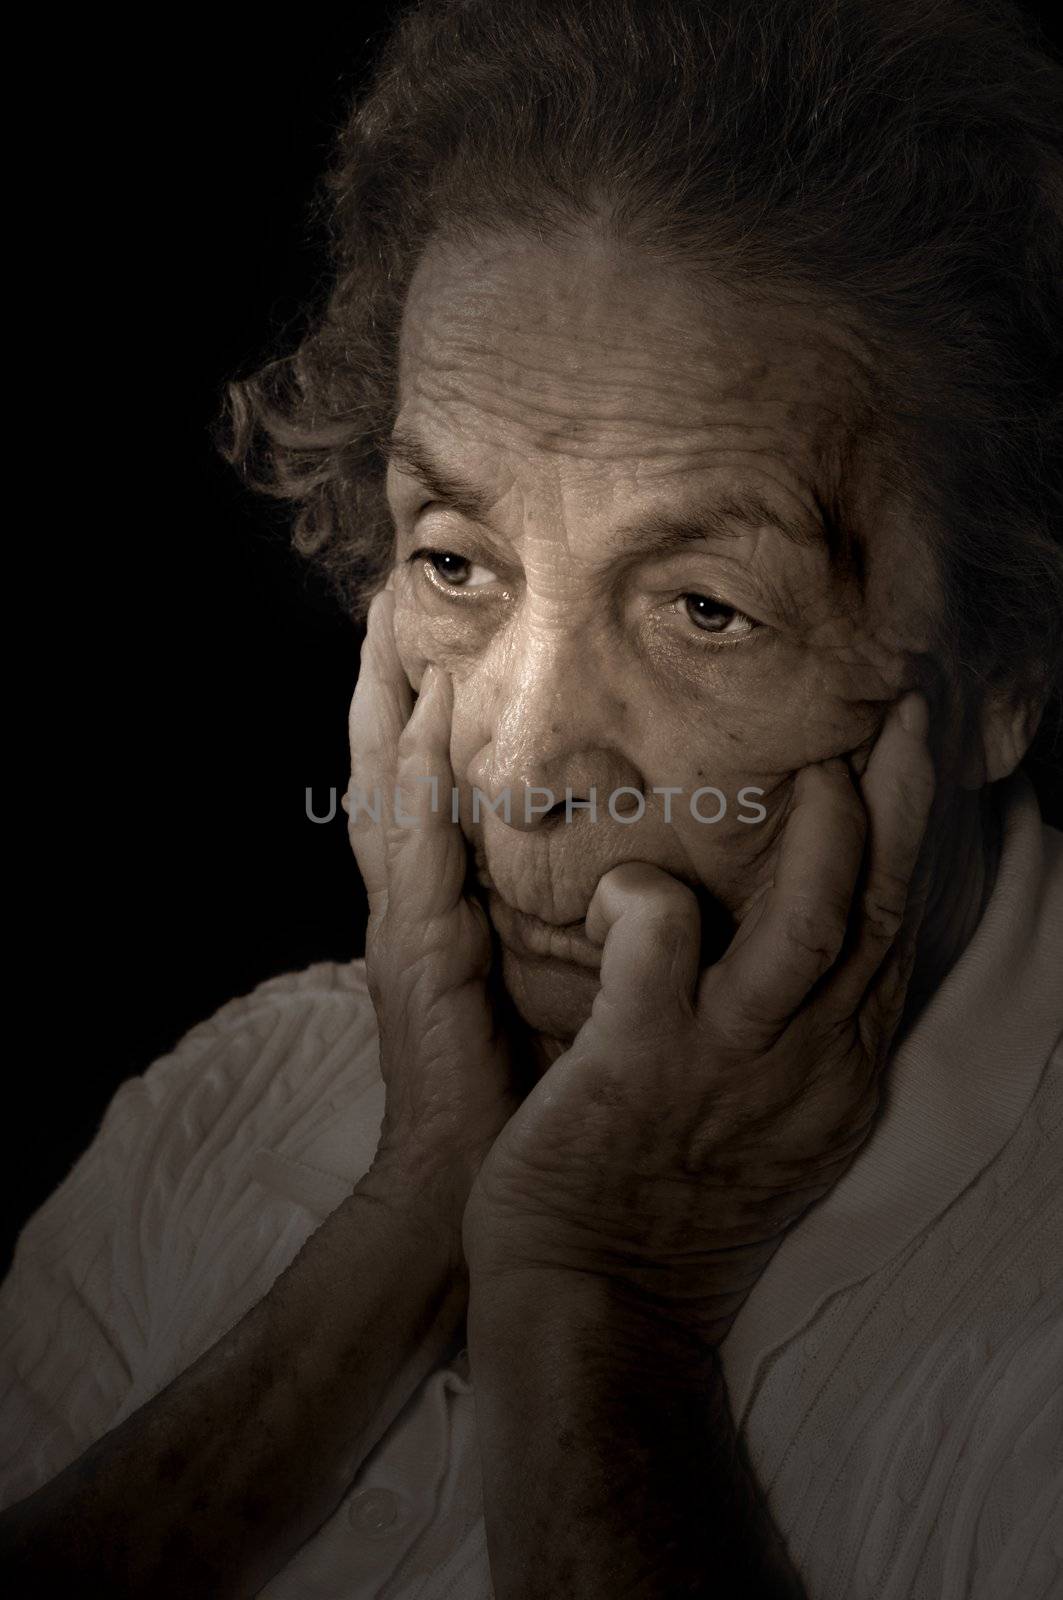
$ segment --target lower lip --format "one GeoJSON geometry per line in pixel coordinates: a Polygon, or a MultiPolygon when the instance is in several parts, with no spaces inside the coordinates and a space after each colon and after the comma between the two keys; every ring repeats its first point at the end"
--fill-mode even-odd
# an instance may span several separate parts
{"type": "Polygon", "coordinates": [[[568,962],[596,971],[600,969],[602,950],[585,936],[582,923],[563,928],[549,924],[530,914],[514,909],[492,889],[488,895],[490,917],[503,944],[515,954],[550,958],[568,962]]]}

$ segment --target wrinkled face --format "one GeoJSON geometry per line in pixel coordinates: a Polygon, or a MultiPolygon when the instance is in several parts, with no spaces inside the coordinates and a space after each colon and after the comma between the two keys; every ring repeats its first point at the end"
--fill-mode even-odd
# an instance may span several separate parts
{"type": "Polygon", "coordinates": [[[936,584],[920,529],[878,491],[870,467],[854,467],[874,375],[855,337],[789,308],[744,304],[720,292],[710,306],[674,275],[590,238],[561,247],[521,239],[429,248],[412,285],[402,331],[400,405],[387,490],[396,525],[396,631],[402,662],[415,689],[427,662],[440,663],[454,679],[452,759],[464,823],[502,948],[504,982],[525,1020],[536,1030],[569,1039],[587,1016],[597,987],[596,953],[576,930],[601,874],[631,858],[659,865],[699,890],[710,949],[766,882],[795,773],[805,764],[848,753],[859,772],[890,702],[920,678],[936,584]],[[861,572],[842,563],[823,512],[845,490],[865,550],[861,572]]]}

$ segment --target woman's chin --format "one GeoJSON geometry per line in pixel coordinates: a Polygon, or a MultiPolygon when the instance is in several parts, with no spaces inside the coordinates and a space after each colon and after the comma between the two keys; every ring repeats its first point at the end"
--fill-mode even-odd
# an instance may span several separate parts
{"type": "Polygon", "coordinates": [[[522,1021],[532,1030],[557,1039],[571,1041],[588,1018],[600,985],[599,973],[584,966],[554,957],[515,953],[503,947],[501,954],[503,984],[522,1021]]]}

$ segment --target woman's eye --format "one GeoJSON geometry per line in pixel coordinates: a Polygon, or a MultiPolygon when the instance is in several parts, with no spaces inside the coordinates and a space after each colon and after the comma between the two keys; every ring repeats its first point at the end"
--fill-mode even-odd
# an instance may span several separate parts
{"type": "Polygon", "coordinates": [[[732,606],[711,596],[698,593],[687,593],[679,597],[679,603],[687,617],[700,632],[731,640],[746,637],[760,625],[753,619],[742,613],[732,606]]]}
{"type": "Polygon", "coordinates": [[[436,578],[448,587],[465,589],[484,586],[497,581],[497,575],[485,566],[479,565],[458,554],[448,551],[423,549],[415,553],[414,559],[423,560],[431,569],[436,578]]]}

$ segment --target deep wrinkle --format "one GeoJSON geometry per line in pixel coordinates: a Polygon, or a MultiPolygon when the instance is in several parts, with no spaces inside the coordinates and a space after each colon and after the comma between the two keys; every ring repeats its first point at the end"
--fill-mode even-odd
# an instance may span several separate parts
{"type": "MultiPolygon", "coordinates": [[[[666,555],[694,544],[727,538],[736,526],[755,531],[770,525],[798,547],[825,543],[836,560],[835,548],[842,542],[835,526],[816,516],[786,516],[754,490],[734,490],[714,501],[682,514],[652,512],[638,520],[620,524],[613,539],[615,556],[621,558],[636,550],[643,559],[666,555]]],[[[388,462],[420,483],[433,500],[473,522],[490,524],[491,495],[462,477],[459,471],[439,461],[429,445],[411,429],[395,429],[388,447],[388,462]]]]}
{"type": "MultiPolygon", "coordinates": [[[[928,540],[852,445],[866,412],[862,350],[846,365],[844,331],[797,326],[793,310],[721,298],[715,310],[648,262],[589,240],[573,245],[571,261],[526,239],[429,251],[415,277],[403,325],[397,459],[389,467],[388,492],[397,540],[395,639],[413,689],[430,661],[454,679],[451,755],[467,838],[507,904],[552,924],[579,921],[602,874],[628,859],[647,860],[696,888],[714,936],[762,894],[797,770],[839,754],[859,772],[889,704],[918,679],[929,645],[937,579],[928,540]],[[471,794],[538,789],[580,795],[630,787],[650,798],[639,822],[472,819],[471,794]],[[697,789],[696,769],[727,794],[748,785],[763,790],[764,823],[746,828],[729,817],[709,829],[688,818],[667,826],[655,788],[697,789]],[[694,625],[680,603],[686,593],[706,594],[762,624],[743,636],[719,640],[694,625]],[[410,554],[445,549],[498,575],[467,590],[432,582],[410,554]],[[864,589],[830,553],[844,533],[821,510],[840,506],[869,536],[864,589]],[[750,530],[721,516],[733,505],[775,509],[783,522],[820,531],[798,543],[767,521],[750,530]],[[650,533],[668,537],[673,553],[655,560],[645,546],[650,533]],[[416,464],[440,469],[433,486],[406,469],[416,464]],[[417,440],[429,447],[430,461],[411,459],[417,440]]],[[[572,1036],[594,999],[588,972],[503,950],[503,979],[524,1021],[554,1037],[572,1036]]]]}

